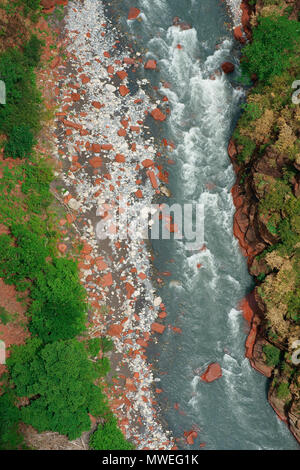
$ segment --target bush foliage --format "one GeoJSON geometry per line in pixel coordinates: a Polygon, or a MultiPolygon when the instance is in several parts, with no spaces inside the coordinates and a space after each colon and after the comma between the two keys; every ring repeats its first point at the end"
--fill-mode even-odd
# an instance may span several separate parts
{"type": "MultiPolygon", "coordinates": [[[[102,379],[109,371],[110,363],[104,354],[112,349],[113,343],[108,337],[87,341],[85,333],[87,318],[86,293],[80,282],[77,263],[73,259],[60,257],[57,250],[57,233],[53,226],[53,215],[49,208],[51,201],[50,184],[53,178],[53,171],[47,160],[33,151],[35,140],[41,126],[42,102],[36,83],[35,68],[39,65],[43,43],[35,35],[31,35],[29,41],[20,48],[9,48],[0,55],[0,78],[6,84],[6,105],[0,105],[0,133],[6,135],[7,139],[4,144],[5,157],[20,158],[24,160],[12,168],[0,161],[1,175],[0,182],[0,221],[8,230],[0,235],[0,277],[30,298],[28,313],[31,336],[24,345],[14,346],[8,359],[9,385],[0,397],[0,449],[19,449],[24,447],[22,437],[19,432],[19,422],[32,425],[39,431],[55,431],[66,435],[71,439],[79,437],[83,431],[89,430],[91,425],[89,414],[114,422],[114,432],[110,438],[117,436],[120,445],[126,447],[126,442],[113,419],[103,392],[102,379]],[[25,406],[20,404],[21,397],[27,397],[30,403],[25,406]],[[80,341],[76,338],[81,335],[80,341]]],[[[22,6],[25,15],[39,14],[40,0],[17,0],[1,6],[9,14],[17,14],[22,6]]],[[[6,322],[7,316],[0,312],[6,322]]]]}
{"type": "Polygon", "coordinates": [[[74,339],[66,341],[58,341],[44,346],[43,341],[37,338],[32,338],[23,346],[14,347],[12,356],[7,360],[7,364],[11,378],[16,387],[16,392],[20,397],[27,396],[30,400],[30,405],[21,408],[21,417],[24,422],[33,426],[40,432],[50,430],[67,435],[71,440],[80,436],[82,432],[90,429],[90,420],[88,412],[95,416],[103,415],[109,411],[104,394],[94,383],[99,376],[99,371],[95,364],[89,360],[86,350],[83,344],[74,339]]]}
{"type": "Polygon", "coordinates": [[[99,425],[96,431],[92,435],[90,439],[90,445],[92,449],[97,450],[133,450],[134,446],[129,442],[125,438],[119,428],[118,428],[116,419],[112,415],[103,425],[99,425]]]}
{"type": "Polygon", "coordinates": [[[244,48],[244,57],[241,64],[244,75],[250,76],[255,73],[259,80],[265,83],[269,83],[274,76],[279,75],[287,69],[291,65],[290,61],[293,56],[293,52],[299,43],[300,37],[300,30],[298,21],[289,20],[284,16],[274,17],[263,17],[258,19],[258,25],[254,30],[253,37],[253,41],[244,48]]]}

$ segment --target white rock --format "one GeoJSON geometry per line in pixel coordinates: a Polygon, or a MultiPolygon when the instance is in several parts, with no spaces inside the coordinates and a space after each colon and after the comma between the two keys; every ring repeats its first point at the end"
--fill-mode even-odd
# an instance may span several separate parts
{"type": "Polygon", "coordinates": [[[81,204],[80,202],[73,198],[68,202],[69,207],[74,210],[78,210],[80,208],[81,204]]]}

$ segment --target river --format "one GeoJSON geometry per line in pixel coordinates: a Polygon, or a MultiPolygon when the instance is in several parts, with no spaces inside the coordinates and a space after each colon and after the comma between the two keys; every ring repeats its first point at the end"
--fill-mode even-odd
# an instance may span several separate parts
{"type": "MultiPolygon", "coordinates": [[[[153,241],[154,263],[158,273],[172,273],[163,277],[164,285],[158,289],[167,311],[166,324],[181,329],[181,334],[168,327],[150,353],[150,360],[154,363],[157,385],[164,391],[159,396],[162,418],[175,437],[193,428],[197,430],[206,449],[298,449],[297,444],[284,423],[280,422],[267,400],[267,379],[252,369],[244,354],[247,325],[238,308],[239,301],[252,289],[253,284],[232,229],[234,208],[230,192],[235,176],[227,154],[227,144],[239,114],[245,93],[238,83],[239,49],[233,39],[231,22],[224,2],[217,0],[136,0],[134,6],[130,0],[108,2],[118,15],[118,27],[133,40],[135,49],[146,52],[146,58],[157,60],[157,70],[142,72],[151,84],[159,88],[159,93],[152,98],[158,100],[164,95],[169,99],[171,115],[160,129],[154,124],[152,131],[159,143],[163,137],[174,143],[175,149],[168,147],[161,152],[175,161],[176,165],[163,165],[168,171],[172,196],[168,203],[199,203],[204,205],[205,249],[194,252],[186,250],[183,241],[153,241]],[[199,375],[209,363],[216,361],[222,366],[223,377],[210,384],[201,381],[199,375]],[[230,76],[214,74],[227,59],[235,64],[236,72],[230,76]],[[127,21],[128,9],[137,6],[142,12],[139,20],[127,21]],[[183,31],[171,23],[175,15],[193,27],[183,31]]],[[[179,448],[188,447],[181,439],[178,443],[179,448]]]]}

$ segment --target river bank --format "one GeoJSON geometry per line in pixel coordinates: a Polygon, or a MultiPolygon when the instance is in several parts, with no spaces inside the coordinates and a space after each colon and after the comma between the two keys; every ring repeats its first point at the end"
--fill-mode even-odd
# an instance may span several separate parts
{"type": "MultiPolygon", "coordinates": [[[[264,379],[253,371],[244,357],[244,339],[247,329],[237,302],[253,287],[244,261],[232,233],[234,209],[230,192],[235,179],[226,150],[243,98],[243,91],[238,83],[239,49],[232,36],[244,43],[245,39],[239,24],[247,9],[240,10],[237,0],[227,2],[234,19],[231,25],[222,2],[203,1],[200,5],[187,1],[159,1],[154,10],[151,0],[138,0],[134,9],[129,1],[111,2],[108,10],[103,2],[90,0],[68,2],[44,0],[45,11],[59,36],[54,42],[47,41],[49,69],[43,70],[39,79],[55,100],[55,121],[46,139],[54,144],[50,151],[55,160],[55,180],[50,184],[58,214],[59,236],[50,242],[55,245],[56,264],[77,260],[82,284],[87,295],[89,316],[82,315],[73,323],[68,321],[76,305],[71,308],[63,323],[52,329],[59,341],[53,344],[75,345],[64,338],[66,324],[79,334],[82,345],[98,339],[103,346],[98,356],[94,351],[87,364],[98,362],[104,372],[96,382],[106,395],[124,436],[139,449],[167,449],[186,448],[229,449],[294,448],[284,427],[278,422],[266,403],[264,379]],[[196,252],[187,254],[180,244],[168,241],[146,242],[142,228],[132,225],[130,237],[127,228],[152,202],[203,202],[206,211],[205,244],[196,252]],[[219,362],[218,380],[211,383],[200,378],[210,362],[219,362]],[[232,76],[224,74],[222,64],[229,61],[237,69],[232,76]],[[104,350],[104,339],[113,338],[114,351],[104,350]],[[53,4],[66,6],[65,14],[53,4]],[[109,356],[112,370],[106,375],[109,356]],[[82,321],[86,323],[86,332],[80,330],[82,321]],[[118,224],[114,216],[117,211],[120,217],[118,224]],[[126,209],[128,218],[121,218],[126,209]],[[118,13],[112,13],[116,3],[118,13]]],[[[69,440],[56,432],[39,433],[25,426],[26,441],[37,448],[89,449],[91,435],[96,429],[106,437],[105,413],[90,409],[93,396],[86,402],[76,430],[71,429],[69,440]],[[71,440],[73,436],[78,435],[78,425],[86,430],[77,440],[71,440]]],[[[60,419],[55,423],[42,420],[28,415],[26,420],[42,430],[55,429],[67,435],[72,418],[62,429],[60,419]]],[[[261,319],[255,318],[247,342],[247,356],[259,370],[262,366],[255,361],[258,342],[253,341],[261,319]]],[[[250,295],[242,305],[246,319],[251,320],[255,298],[250,295]]],[[[49,326],[45,333],[41,316],[34,326],[48,340],[49,326]]],[[[233,193],[235,204],[241,204],[244,196],[236,185],[233,193]]],[[[74,291],[67,301],[77,296],[79,282],[75,274],[76,282],[66,285],[74,291]]],[[[8,364],[13,374],[17,370],[18,354],[8,364]]],[[[98,449],[117,445],[115,439],[108,443],[99,440],[98,449]]],[[[234,152],[239,150],[232,140],[229,153],[237,166],[234,152]]],[[[31,402],[26,399],[20,407],[25,416],[31,402]]],[[[234,232],[239,236],[240,218],[235,217],[234,232]]],[[[23,392],[17,372],[15,375],[19,394],[23,392]]],[[[36,194],[29,201],[36,210],[36,194]]],[[[25,340],[17,335],[12,342],[21,343],[25,340]]],[[[66,357],[72,357],[80,345],[76,346],[66,357]]],[[[77,370],[71,361],[67,370],[77,370]]],[[[64,285],[63,276],[59,273],[59,284],[64,285]]],[[[34,373],[26,361],[21,364],[34,373]]],[[[52,233],[48,227],[41,235],[52,233]]],[[[35,283],[35,271],[29,273],[35,283]]],[[[251,31],[246,29],[246,37],[251,37],[251,31]]],[[[122,448],[128,448],[122,437],[122,448]]],[[[85,396],[85,386],[80,393],[85,396]]]]}
{"type": "MultiPolygon", "coordinates": [[[[257,287],[241,304],[245,317],[251,325],[249,335],[246,342],[246,355],[253,367],[271,380],[268,396],[269,402],[280,419],[286,423],[299,443],[300,408],[298,396],[299,386],[299,372],[291,357],[299,335],[298,317],[299,305],[291,300],[299,295],[299,278],[296,267],[299,263],[299,255],[297,251],[297,236],[292,235],[294,231],[298,234],[296,218],[290,226],[288,236],[280,226],[280,217],[286,217],[284,198],[295,198],[295,207],[290,213],[292,217],[297,217],[297,210],[299,167],[295,149],[295,156],[290,153],[294,141],[293,132],[297,132],[297,106],[292,101],[292,90],[289,97],[288,87],[298,76],[299,68],[296,64],[289,67],[289,76],[282,68],[281,75],[281,86],[275,76],[271,83],[266,80],[259,81],[257,75],[253,74],[252,79],[256,82],[250,92],[247,99],[248,113],[239,123],[233,137],[229,142],[228,153],[232,161],[237,177],[232,193],[236,211],[234,218],[234,233],[248,262],[249,271],[255,278],[257,287]],[[273,126],[277,118],[280,130],[284,124],[282,110],[283,106],[290,111],[290,139],[282,145],[283,131],[277,133],[273,126]],[[279,191],[278,180],[290,171],[290,177],[286,179],[283,200],[279,196],[274,206],[275,192],[279,191]],[[267,115],[271,118],[264,130],[264,136],[259,136],[258,126],[266,124],[267,115]],[[286,97],[276,104],[271,100],[276,94],[286,97]],[[263,107],[260,97],[263,92],[267,98],[263,107]],[[251,129],[251,140],[245,141],[250,135],[246,128],[251,129]],[[281,289],[282,285],[286,285],[285,295],[281,289]],[[242,144],[241,133],[246,137],[242,144]],[[287,238],[291,240],[288,248],[287,238]]],[[[243,8],[242,25],[246,36],[259,46],[259,40],[256,31],[261,17],[266,18],[270,15],[279,15],[287,19],[282,34],[288,32],[288,21],[296,22],[299,18],[299,6],[297,2],[281,2],[265,8],[264,2],[245,2],[241,3],[243,8]]],[[[269,42],[267,31],[264,42],[269,42]]],[[[284,61],[278,57],[277,61],[284,61]]]]}
{"type": "Polygon", "coordinates": [[[97,227],[103,217],[112,216],[123,196],[133,210],[130,216],[131,220],[146,206],[150,204],[157,190],[154,163],[156,151],[153,145],[153,138],[147,136],[145,117],[157,108],[157,103],[151,103],[143,88],[144,84],[138,81],[139,87],[134,86],[135,68],[141,61],[122,41],[104,13],[102,2],[86,1],[82,4],[69,2],[65,27],[68,59],[62,74],[58,99],[61,108],[57,115],[58,158],[63,162],[62,182],[64,189],[64,203],[69,205],[84,243],[85,262],[80,264],[81,278],[91,300],[92,310],[90,314],[90,334],[95,337],[100,334],[107,334],[113,338],[116,350],[110,357],[114,374],[112,378],[113,385],[106,390],[111,399],[111,407],[118,418],[122,431],[140,448],[171,448],[173,444],[157,422],[151,367],[147,362],[145,350],[154,331],[161,333],[165,328],[157,320],[164,310],[161,299],[156,295],[151,283],[151,255],[147,249],[143,239],[135,240],[126,236],[127,225],[116,227],[108,223],[111,235],[110,239],[101,240],[97,239],[97,227]]]}

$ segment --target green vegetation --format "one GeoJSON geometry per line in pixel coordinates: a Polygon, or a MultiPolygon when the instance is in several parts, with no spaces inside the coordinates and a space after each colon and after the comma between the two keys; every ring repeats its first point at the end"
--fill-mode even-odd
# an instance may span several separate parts
{"type": "MultiPolygon", "coordinates": [[[[50,190],[50,184],[53,179],[53,170],[49,161],[34,149],[44,111],[40,92],[37,88],[35,70],[39,65],[43,44],[37,36],[32,34],[27,42],[19,47],[6,49],[0,56],[0,79],[6,83],[6,105],[0,105],[0,134],[5,136],[3,143],[5,157],[15,158],[13,166],[4,161],[0,162],[0,222],[8,230],[0,235],[0,275],[7,284],[14,285],[20,294],[20,300],[29,297],[28,318],[28,328],[31,334],[25,345],[13,346],[7,362],[8,378],[4,392],[0,397],[0,449],[19,449],[25,447],[18,428],[21,422],[31,425],[39,431],[55,431],[74,439],[90,429],[91,423],[89,414],[108,422],[106,440],[119,443],[124,449],[128,446],[109,408],[103,390],[104,379],[111,366],[105,354],[113,349],[113,342],[107,338],[88,339],[86,328],[88,308],[85,291],[80,282],[77,261],[71,257],[60,257],[57,248],[58,233],[55,229],[55,214],[50,206],[53,201],[50,190]]],[[[16,1],[0,5],[10,14],[16,15],[19,7],[32,21],[40,11],[39,0],[16,1]]],[[[0,309],[0,322],[6,323],[12,320],[5,310],[0,309]]]]}
{"type": "Polygon", "coordinates": [[[265,345],[263,348],[263,352],[265,353],[266,357],[266,362],[268,366],[274,366],[274,367],[278,365],[280,361],[280,350],[272,345],[265,345]]]}
{"type": "Polygon", "coordinates": [[[90,439],[90,447],[95,450],[133,450],[134,446],[126,440],[117,425],[116,419],[112,415],[103,425],[99,425],[96,431],[92,435],[90,439]]]}
{"type": "Polygon", "coordinates": [[[19,408],[15,405],[15,395],[12,390],[5,386],[5,392],[0,397],[0,450],[11,450],[18,449],[23,447],[23,437],[19,432],[18,427],[20,420],[20,412],[19,408]]]}
{"type": "Polygon", "coordinates": [[[265,83],[269,83],[274,76],[279,75],[287,69],[291,64],[291,59],[295,57],[294,52],[300,40],[300,29],[298,21],[290,21],[286,16],[261,17],[258,21],[258,25],[254,30],[253,37],[253,41],[243,49],[244,57],[241,63],[244,75],[250,76],[255,73],[259,79],[265,83]]]}
{"type": "Polygon", "coordinates": [[[100,388],[93,384],[99,376],[99,364],[90,361],[83,344],[74,339],[66,341],[57,341],[45,346],[39,338],[32,338],[23,346],[13,347],[12,355],[7,361],[8,368],[18,396],[27,397],[31,400],[30,405],[21,408],[20,412],[22,421],[33,426],[40,432],[50,430],[65,434],[71,439],[79,437],[82,432],[90,429],[90,420],[88,413],[97,416],[104,416],[108,411],[108,406],[105,397],[100,388]]]}
{"type": "Polygon", "coordinates": [[[285,400],[290,396],[289,385],[288,383],[284,382],[283,382],[279,384],[277,390],[277,394],[278,398],[285,400]]]}
{"type": "Polygon", "coordinates": [[[247,100],[233,136],[237,149],[237,159],[240,165],[239,183],[247,195],[248,202],[256,205],[256,213],[252,225],[266,246],[262,253],[256,256],[251,268],[258,282],[257,291],[264,309],[266,322],[264,334],[269,343],[263,347],[266,364],[274,368],[273,388],[277,397],[286,403],[291,401],[294,405],[299,407],[299,376],[296,365],[291,362],[291,338],[298,338],[300,321],[300,200],[298,187],[299,183],[300,148],[299,130],[300,122],[300,107],[292,102],[293,89],[291,84],[300,77],[300,25],[298,21],[287,19],[298,6],[294,3],[286,8],[286,3],[281,0],[264,0],[263,4],[257,5],[256,12],[257,27],[253,28],[253,41],[243,48],[242,70],[244,78],[255,74],[257,80],[255,86],[248,93],[247,100]],[[249,197],[249,188],[254,194],[249,197]]]}
{"type": "Polygon", "coordinates": [[[1,2],[0,7],[6,11],[8,15],[14,15],[20,9],[25,17],[30,16],[31,21],[36,22],[38,18],[40,11],[41,11],[40,0],[10,0],[5,2],[1,2]]]}
{"type": "Polygon", "coordinates": [[[5,325],[13,320],[15,316],[13,313],[13,315],[8,312],[4,307],[0,307],[0,323],[1,323],[5,325]]]}
{"type": "Polygon", "coordinates": [[[29,54],[29,50],[27,50],[27,55],[15,48],[11,48],[4,52],[0,57],[0,78],[5,82],[6,88],[6,105],[0,105],[0,126],[1,132],[7,135],[8,141],[5,146],[5,156],[16,158],[30,157],[34,143],[34,137],[40,128],[41,110],[41,96],[36,85],[36,80],[32,64],[37,59],[38,53],[29,54]]]}

